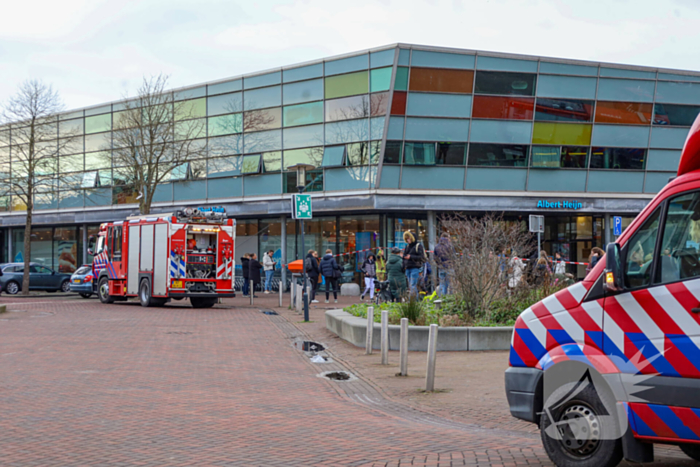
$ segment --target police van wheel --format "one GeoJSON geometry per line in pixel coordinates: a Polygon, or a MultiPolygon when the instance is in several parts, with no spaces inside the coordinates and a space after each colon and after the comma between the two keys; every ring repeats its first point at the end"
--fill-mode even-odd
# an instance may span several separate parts
{"type": "Polygon", "coordinates": [[[146,307],[153,305],[151,295],[151,290],[150,283],[147,279],[143,279],[140,284],[139,291],[139,298],[141,306],[146,307]]]}
{"type": "Polygon", "coordinates": [[[210,308],[214,306],[217,302],[217,298],[207,298],[191,297],[190,300],[193,308],[210,308]]]}
{"type": "Polygon", "coordinates": [[[98,296],[101,302],[105,304],[109,304],[114,302],[114,297],[110,296],[109,291],[109,282],[107,277],[103,277],[99,279],[98,288],[98,296]]]}
{"type": "Polygon", "coordinates": [[[592,386],[587,387],[564,402],[560,403],[570,392],[571,388],[567,385],[555,390],[549,398],[544,408],[551,407],[543,412],[540,422],[541,437],[546,453],[555,465],[571,467],[612,467],[618,465],[623,456],[622,444],[619,438],[615,413],[610,413],[605,407],[615,407],[615,403],[605,394],[600,395],[592,386]],[[606,398],[606,403],[602,402],[602,398],[606,398]]]}
{"type": "Polygon", "coordinates": [[[695,460],[700,461],[700,445],[694,444],[681,444],[680,447],[681,449],[686,455],[695,460]]]}

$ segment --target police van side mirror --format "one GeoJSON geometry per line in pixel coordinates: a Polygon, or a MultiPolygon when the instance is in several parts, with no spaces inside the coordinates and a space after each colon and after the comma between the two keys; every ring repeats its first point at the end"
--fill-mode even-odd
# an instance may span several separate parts
{"type": "Polygon", "coordinates": [[[616,243],[611,243],[607,245],[605,259],[606,263],[606,267],[604,271],[604,287],[607,292],[618,292],[623,289],[622,272],[622,268],[620,256],[620,246],[616,243]]]}

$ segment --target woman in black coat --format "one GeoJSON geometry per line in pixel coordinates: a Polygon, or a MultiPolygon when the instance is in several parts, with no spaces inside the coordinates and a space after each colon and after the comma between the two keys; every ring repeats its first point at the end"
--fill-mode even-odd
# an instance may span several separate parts
{"type": "Polygon", "coordinates": [[[320,270],[319,265],[318,256],[317,252],[313,250],[309,250],[304,264],[310,285],[310,299],[311,303],[317,303],[319,302],[315,299],[315,295],[318,287],[318,281],[320,274],[320,270]]]}
{"type": "Polygon", "coordinates": [[[249,290],[250,286],[249,279],[249,260],[250,254],[247,253],[240,259],[241,263],[241,267],[243,279],[243,283],[242,292],[243,296],[248,296],[250,291],[249,290]]]}
{"type": "Polygon", "coordinates": [[[253,282],[253,288],[250,292],[255,298],[254,294],[255,290],[261,282],[261,273],[262,265],[257,259],[257,254],[251,254],[249,261],[249,280],[253,282]]]}

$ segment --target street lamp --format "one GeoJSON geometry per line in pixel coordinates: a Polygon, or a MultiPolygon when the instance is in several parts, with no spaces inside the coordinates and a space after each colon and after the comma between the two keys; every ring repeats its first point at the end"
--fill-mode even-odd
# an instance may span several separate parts
{"type": "MultiPolygon", "coordinates": [[[[305,261],[306,259],[304,233],[304,220],[300,219],[301,238],[302,248],[302,278],[303,290],[302,294],[304,310],[304,322],[309,322],[309,307],[307,291],[307,285],[305,261]]],[[[306,174],[307,170],[313,170],[315,166],[303,163],[299,163],[288,168],[296,170],[297,188],[300,194],[302,194],[306,185],[306,174]]]]}

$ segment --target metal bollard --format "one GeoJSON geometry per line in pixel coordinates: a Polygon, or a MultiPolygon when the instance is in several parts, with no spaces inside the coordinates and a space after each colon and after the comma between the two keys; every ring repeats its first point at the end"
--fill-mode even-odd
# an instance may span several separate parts
{"type": "Polygon", "coordinates": [[[400,376],[407,376],[408,356],[408,318],[401,318],[400,339],[400,376]]]}
{"type": "Polygon", "coordinates": [[[367,312],[367,319],[366,342],[366,354],[368,355],[372,354],[373,329],[374,321],[374,307],[368,307],[367,312]]]}
{"type": "Polygon", "coordinates": [[[281,308],[283,305],[283,286],[282,281],[280,281],[278,286],[279,292],[279,307],[281,308]]]}
{"type": "Polygon", "coordinates": [[[426,391],[434,391],[434,385],[436,361],[436,351],[438,331],[438,324],[430,324],[429,335],[427,358],[426,383],[425,388],[426,391]]]}
{"type": "Polygon", "coordinates": [[[381,313],[381,365],[389,365],[388,356],[389,345],[388,322],[388,310],[382,310],[381,313]]]}
{"type": "Polygon", "coordinates": [[[250,300],[250,305],[253,305],[254,303],[254,284],[253,280],[250,280],[250,294],[249,292],[250,300]]]}

